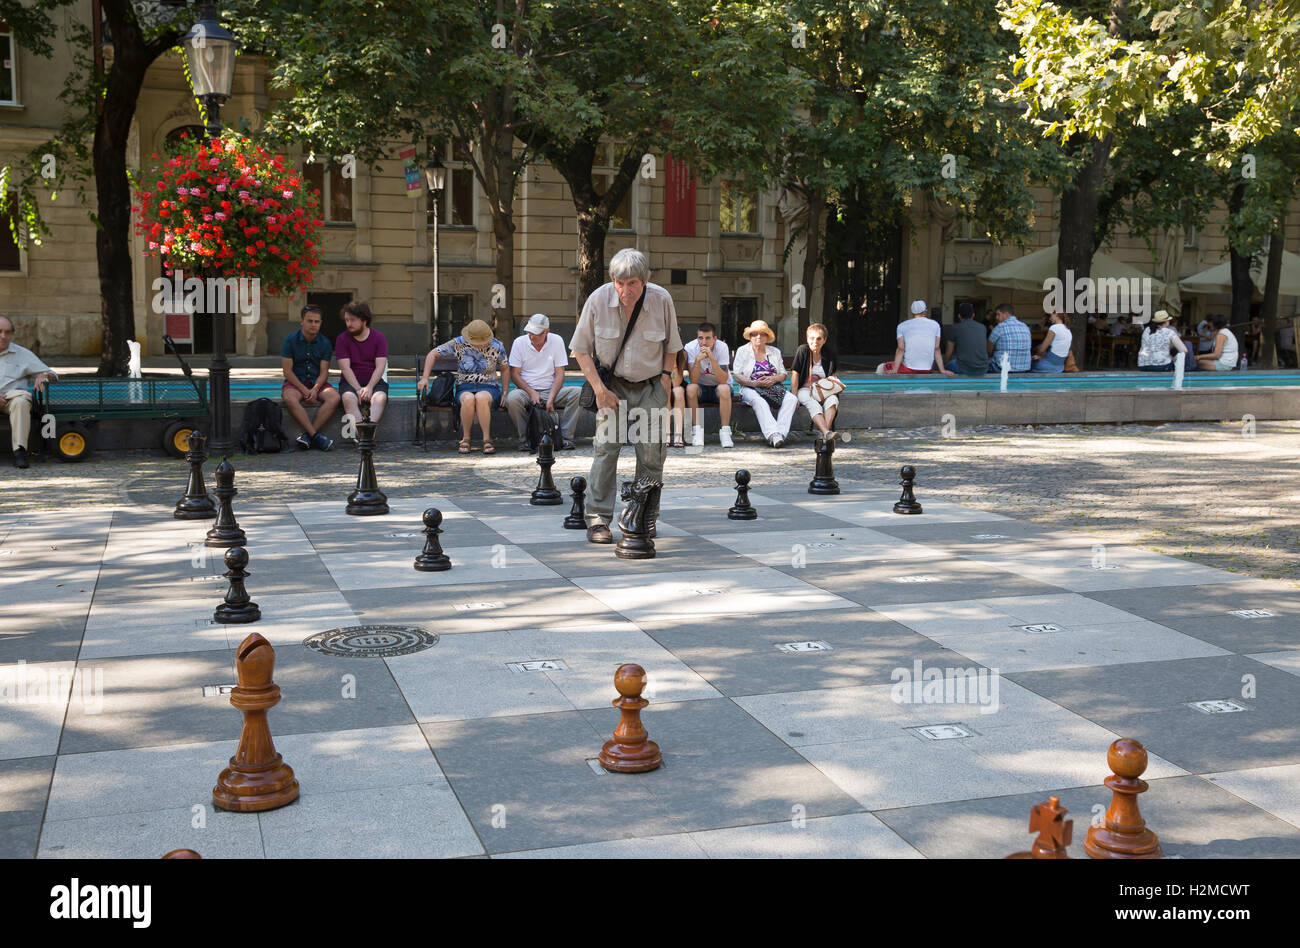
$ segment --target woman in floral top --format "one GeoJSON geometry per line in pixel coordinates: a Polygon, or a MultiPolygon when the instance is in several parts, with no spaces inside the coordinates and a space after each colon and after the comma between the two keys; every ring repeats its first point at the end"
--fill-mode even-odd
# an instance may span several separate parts
{"type": "MultiPolygon", "coordinates": [[[[1176,331],[1170,326],[1171,316],[1164,310],[1155,313],[1151,318],[1151,325],[1144,328],[1142,332],[1138,357],[1138,369],[1145,371],[1172,371],[1174,367],[1173,351],[1188,353],[1187,348],[1176,331]],[[1152,326],[1158,327],[1152,332],[1152,326]]],[[[1192,364],[1186,368],[1194,367],[1195,363],[1191,356],[1187,355],[1184,360],[1192,364]]]]}
{"type": "Polygon", "coordinates": [[[459,364],[457,369],[454,396],[460,407],[463,438],[458,449],[461,454],[469,454],[472,423],[476,416],[483,438],[483,454],[494,454],[495,449],[490,437],[490,414],[494,403],[505,409],[505,391],[508,384],[510,371],[506,349],[500,341],[494,338],[490,326],[482,320],[473,320],[464,327],[461,335],[433,350],[426,359],[423,373],[416,387],[421,391],[428,383],[432,367],[438,356],[455,358],[459,364]],[[499,380],[493,374],[499,373],[499,380]]]}
{"type": "Polygon", "coordinates": [[[784,445],[789,432],[794,412],[798,405],[796,397],[783,387],[788,376],[781,353],[773,344],[776,335],[763,320],[755,320],[742,334],[749,343],[738,348],[733,358],[732,376],[740,386],[740,399],[752,408],[764,437],[772,447],[778,448],[784,445]],[[770,392],[771,402],[760,391],[770,392]]]}

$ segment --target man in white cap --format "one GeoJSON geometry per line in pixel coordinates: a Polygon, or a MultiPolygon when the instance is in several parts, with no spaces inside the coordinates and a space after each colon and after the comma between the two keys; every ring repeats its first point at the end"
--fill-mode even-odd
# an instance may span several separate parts
{"type": "Polygon", "coordinates": [[[954,373],[946,369],[940,350],[942,331],[940,324],[927,316],[927,303],[923,300],[915,300],[911,305],[911,318],[900,323],[896,331],[897,348],[894,360],[886,365],[884,372],[892,374],[928,374],[936,368],[950,378],[954,373]]]}
{"type": "Polygon", "coordinates": [[[580,409],[578,387],[563,388],[563,382],[569,359],[565,345],[559,334],[550,334],[548,317],[539,313],[533,315],[526,324],[524,333],[514,340],[509,355],[509,363],[513,371],[510,376],[518,387],[507,394],[507,410],[519,433],[520,451],[529,451],[527,432],[527,412],[530,404],[553,414],[558,405],[561,409],[562,444],[555,446],[564,450],[574,450],[573,438],[580,409]]]}

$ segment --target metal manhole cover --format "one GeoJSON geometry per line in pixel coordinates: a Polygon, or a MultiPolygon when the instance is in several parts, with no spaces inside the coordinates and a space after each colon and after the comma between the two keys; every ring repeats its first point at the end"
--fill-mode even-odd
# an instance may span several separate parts
{"type": "Polygon", "coordinates": [[[320,653],[342,657],[367,658],[383,658],[407,655],[427,649],[437,644],[438,635],[413,627],[381,625],[366,625],[330,630],[313,635],[304,640],[304,645],[320,653]]]}

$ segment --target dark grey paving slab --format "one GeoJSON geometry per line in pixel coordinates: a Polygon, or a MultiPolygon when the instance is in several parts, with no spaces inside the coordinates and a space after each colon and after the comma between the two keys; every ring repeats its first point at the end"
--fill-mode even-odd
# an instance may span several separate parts
{"type": "Polygon", "coordinates": [[[0,859],[27,859],[35,857],[42,826],[38,823],[29,823],[0,826],[0,859]]]}
{"type": "Polygon", "coordinates": [[[1196,774],[1300,762],[1300,678],[1240,655],[1009,674],[1005,677],[1119,734],[1142,741],[1148,751],[1196,774]],[[1236,702],[1249,710],[1234,712],[1203,713],[1187,705],[1209,700],[1236,702]]]}
{"type": "Polygon", "coordinates": [[[1260,580],[1196,586],[1181,586],[1086,593],[1089,597],[1203,640],[1219,647],[1240,653],[1270,652],[1300,648],[1300,589],[1280,583],[1260,580]],[[1239,616],[1233,612],[1252,611],[1272,612],[1272,616],[1239,616]]]}
{"type": "Polygon", "coordinates": [[[21,606],[0,607],[0,665],[25,661],[29,663],[38,662],[72,661],[76,659],[83,639],[90,603],[89,599],[74,606],[32,603],[21,606]]]}
{"type": "MultiPolygon", "coordinates": [[[[103,700],[101,712],[92,715],[75,702],[70,704],[59,750],[63,754],[239,738],[243,716],[230,705],[228,697],[202,697],[202,685],[236,683],[233,650],[175,653],[141,657],[104,659],[79,665],[79,677],[92,667],[103,671],[103,700]]],[[[268,713],[272,735],[332,731],[413,723],[412,715],[382,659],[345,659],[321,655],[303,647],[277,647],[274,679],[282,691],[282,701],[268,713]],[[353,698],[343,696],[346,690],[356,694],[353,698]]]]}
{"type": "Polygon", "coordinates": [[[887,606],[901,604],[1065,593],[1062,588],[987,565],[975,559],[943,555],[930,559],[882,560],[842,563],[831,569],[801,569],[786,565],[775,568],[849,600],[868,606],[887,606]]]}
{"type": "MultiPolygon", "coordinates": [[[[190,560],[169,567],[106,565],[95,591],[95,604],[209,596],[217,600],[224,596],[228,584],[225,578],[224,549],[206,550],[208,555],[196,563],[190,560]]],[[[301,594],[306,591],[336,591],[337,587],[330,573],[315,555],[292,554],[284,556],[264,553],[255,556],[250,553],[246,586],[253,596],[301,594]]]]}
{"type": "Polygon", "coordinates": [[[758,517],[750,521],[735,521],[727,519],[727,511],[732,502],[718,504],[716,511],[709,511],[707,517],[702,517],[700,511],[690,508],[669,509],[661,511],[660,520],[692,534],[704,536],[766,532],[781,530],[832,530],[846,527],[844,521],[809,511],[805,511],[788,504],[768,505],[754,504],[758,517]]]}
{"type": "MultiPolygon", "coordinates": [[[[998,858],[1029,849],[1037,835],[1026,832],[1032,807],[1055,794],[1074,822],[1072,843],[1068,848],[1070,858],[1089,859],[1084,846],[1089,825],[1095,814],[1104,814],[1112,793],[1102,785],[875,811],[874,815],[929,858],[998,858]]],[[[1150,829],[1157,834],[1165,857],[1198,858],[1300,858],[1300,829],[1193,775],[1149,780],[1149,788],[1139,799],[1140,810],[1150,829]]]]}
{"type": "Polygon", "coordinates": [[[0,760],[0,830],[20,825],[39,823],[43,817],[48,796],[55,760],[54,756],[0,760]]]}
{"type": "Polygon", "coordinates": [[[895,668],[911,669],[914,659],[936,665],[948,664],[954,653],[899,624],[866,609],[818,612],[800,625],[783,616],[759,615],[728,617],[707,617],[686,621],[641,621],[639,627],[727,696],[776,693],[888,683],[895,668]],[[777,645],[806,641],[825,642],[831,651],[783,652],[777,645]]]}
{"type": "MultiPolygon", "coordinates": [[[[316,551],[323,554],[349,553],[356,550],[401,552],[409,549],[412,558],[422,550],[424,539],[422,527],[409,521],[394,522],[385,517],[358,517],[346,523],[304,523],[303,528],[316,551]]],[[[506,538],[473,517],[461,516],[456,517],[448,516],[443,521],[441,539],[445,549],[449,551],[459,546],[488,546],[510,543],[506,538]]]]}
{"type": "Polygon", "coordinates": [[[655,557],[645,560],[624,560],[615,556],[613,546],[581,542],[520,544],[524,550],[550,568],[564,576],[588,576],[606,573],[625,575],[635,571],[647,574],[669,571],[750,568],[755,565],[753,559],[696,536],[660,536],[655,541],[655,557]]]}
{"type": "Polygon", "coordinates": [[[558,626],[580,616],[584,622],[626,622],[625,617],[610,610],[596,598],[565,581],[546,583],[530,580],[513,582],[491,581],[492,576],[477,577],[470,572],[466,584],[382,589],[345,590],[343,594],[358,618],[364,622],[411,624],[439,634],[558,626]]]}

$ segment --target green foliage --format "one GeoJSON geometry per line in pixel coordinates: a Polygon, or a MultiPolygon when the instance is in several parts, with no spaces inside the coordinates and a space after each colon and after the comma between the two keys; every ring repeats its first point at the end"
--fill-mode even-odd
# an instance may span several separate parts
{"type": "Polygon", "coordinates": [[[1230,166],[1241,149],[1287,129],[1298,131],[1293,121],[1300,109],[1300,0],[1147,0],[1130,13],[1130,28],[1121,36],[1109,36],[1106,23],[1046,0],[1002,0],[1003,24],[1018,35],[1022,49],[1015,64],[1019,92],[1027,97],[1030,113],[1064,138],[1079,132],[1100,137],[1123,125],[1132,112],[1140,124],[1155,114],[1167,114],[1187,102],[1202,111],[1221,140],[1210,156],[1221,169],[1230,166]]]}

